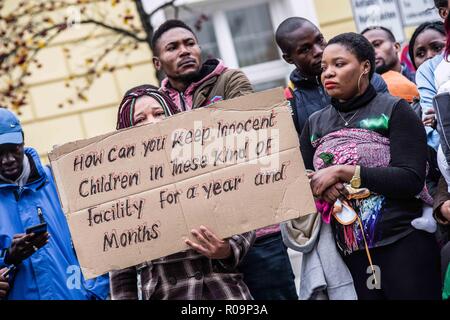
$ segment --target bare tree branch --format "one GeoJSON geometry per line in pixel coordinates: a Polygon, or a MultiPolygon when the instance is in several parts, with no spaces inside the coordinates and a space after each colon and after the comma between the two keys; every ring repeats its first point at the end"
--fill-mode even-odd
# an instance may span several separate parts
{"type": "MultiPolygon", "coordinates": [[[[151,49],[151,41],[154,31],[151,20],[154,15],[168,7],[172,7],[177,10],[176,0],[168,0],[155,8],[149,14],[145,11],[142,0],[34,0],[33,2],[25,0],[17,0],[16,5],[10,12],[0,14],[0,104],[11,107],[20,113],[20,107],[26,105],[29,92],[25,80],[32,75],[34,69],[42,68],[42,64],[36,57],[42,50],[52,44],[59,35],[70,29],[72,25],[94,25],[99,27],[85,35],[79,40],[71,41],[71,46],[76,46],[91,37],[97,30],[105,29],[112,36],[113,41],[107,41],[95,48],[95,52],[88,52],[83,65],[75,74],[68,74],[65,83],[67,87],[72,87],[72,80],[75,94],[73,98],[68,97],[65,103],[73,104],[75,99],[87,100],[85,93],[102,74],[114,72],[117,66],[113,64],[109,65],[105,60],[113,52],[128,55],[138,48],[140,43],[147,43],[151,49]],[[65,13],[60,11],[73,6],[78,7],[78,13],[65,13]],[[109,9],[120,3],[126,3],[122,11],[109,9]],[[81,78],[85,78],[85,83],[77,83],[81,78]],[[129,6],[134,4],[137,9],[133,11],[129,6]],[[111,18],[111,12],[118,14],[111,18]],[[115,35],[119,36],[116,41],[115,35]]],[[[66,59],[72,59],[70,48],[62,48],[66,59]]],[[[0,9],[4,6],[0,0],[0,9]]]]}
{"type": "MultiPolygon", "coordinates": [[[[102,27],[108,30],[113,31],[119,34],[122,34],[133,39],[138,42],[147,42],[147,38],[142,38],[138,36],[130,31],[125,29],[109,25],[103,22],[92,19],[83,20],[78,22],[80,24],[94,24],[102,27]]],[[[34,34],[32,38],[34,39],[45,34],[57,29],[58,33],[68,28],[67,23],[61,23],[49,27],[42,30],[34,34]]],[[[0,65],[9,57],[15,54],[20,47],[16,47],[8,53],[0,55],[0,65]]],[[[33,48],[37,51],[41,50],[38,48],[33,48]]]]}
{"type": "Polygon", "coordinates": [[[177,0],[171,0],[161,5],[156,8],[151,12],[148,14],[150,18],[151,17],[161,10],[165,9],[166,8],[171,6],[174,7],[175,5],[175,1],[177,0]]]}
{"type": "Polygon", "coordinates": [[[78,22],[81,24],[94,24],[102,27],[109,30],[113,31],[117,33],[122,34],[135,40],[138,42],[146,42],[147,40],[146,38],[142,38],[138,36],[134,33],[128,30],[121,28],[109,25],[103,22],[92,19],[88,19],[78,22]]]}

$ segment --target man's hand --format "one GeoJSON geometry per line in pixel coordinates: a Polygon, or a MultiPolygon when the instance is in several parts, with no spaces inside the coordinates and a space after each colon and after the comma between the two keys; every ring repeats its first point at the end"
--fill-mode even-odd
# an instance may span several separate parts
{"type": "Polygon", "coordinates": [[[7,256],[6,264],[13,264],[17,265],[29,257],[33,254],[40,248],[47,244],[49,239],[49,234],[46,232],[42,234],[18,234],[14,235],[12,243],[7,256]]]}
{"type": "Polygon", "coordinates": [[[448,200],[444,202],[440,208],[440,212],[443,218],[448,222],[450,222],[450,200],[448,200]]]}
{"type": "Polygon", "coordinates": [[[193,242],[188,239],[185,240],[186,244],[196,251],[211,259],[225,259],[229,258],[232,254],[231,246],[230,245],[229,240],[220,240],[217,236],[204,226],[201,226],[199,230],[194,229],[191,231],[192,235],[196,238],[199,244],[193,242]]]}
{"type": "Polygon", "coordinates": [[[9,285],[7,277],[6,278],[2,276],[8,269],[6,268],[4,268],[0,270],[0,299],[4,299],[7,295],[10,288],[9,285]]]}
{"type": "Polygon", "coordinates": [[[426,115],[423,120],[424,127],[425,126],[427,126],[435,128],[436,124],[436,118],[434,109],[429,109],[429,110],[425,112],[425,116],[426,115]]]}

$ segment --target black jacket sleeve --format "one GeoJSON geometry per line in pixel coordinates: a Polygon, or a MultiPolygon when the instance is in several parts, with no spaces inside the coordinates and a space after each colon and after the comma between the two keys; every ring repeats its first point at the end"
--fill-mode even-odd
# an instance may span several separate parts
{"type": "Polygon", "coordinates": [[[310,139],[309,120],[305,125],[303,129],[302,133],[300,137],[300,148],[302,155],[304,163],[306,169],[313,170],[314,170],[313,160],[315,151],[311,143],[310,139]]]}
{"type": "Polygon", "coordinates": [[[389,134],[391,159],[389,167],[385,168],[369,168],[365,167],[361,168],[361,173],[362,187],[365,187],[374,192],[396,199],[406,199],[414,197],[419,194],[424,187],[426,171],[427,151],[426,133],[423,125],[412,109],[406,101],[400,100],[394,108],[391,116],[389,134]]]}

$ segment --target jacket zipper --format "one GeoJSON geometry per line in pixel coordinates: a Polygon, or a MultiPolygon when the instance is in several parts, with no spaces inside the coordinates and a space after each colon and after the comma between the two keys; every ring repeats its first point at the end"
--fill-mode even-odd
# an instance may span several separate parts
{"type": "Polygon", "coordinates": [[[186,111],[186,104],[184,98],[184,96],[182,92],[180,92],[179,95],[180,95],[180,99],[181,103],[182,111],[186,111]]]}
{"type": "Polygon", "coordinates": [[[13,193],[15,194],[16,201],[17,203],[20,199],[22,193],[24,189],[24,187],[18,187],[17,190],[16,189],[13,193]]]}

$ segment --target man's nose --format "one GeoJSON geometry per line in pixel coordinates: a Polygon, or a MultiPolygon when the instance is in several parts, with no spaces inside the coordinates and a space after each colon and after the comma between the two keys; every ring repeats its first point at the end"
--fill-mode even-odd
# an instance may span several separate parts
{"type": "Polygon", "coordinates": [[[321,45],[316,44],[313,48],[314,48],[314,56],[315,58],[320,57],[323,55],[323,51],[324,51],[321,45]]]}
{"type": "Polygon", "coordinates": [[[180,48],[180,55],[188,55],[190,54],[190,50],[189,50],[188,46],[182,45],[180,48]]]}
{"type": "Polygon", "coordinates": [[[0,164],[2,165],[6,165],[10,164],[15,161],[15,159],[12,154],[13,153],[6,152],[8,153],[2,153],[0,156],[0,164]]]}

